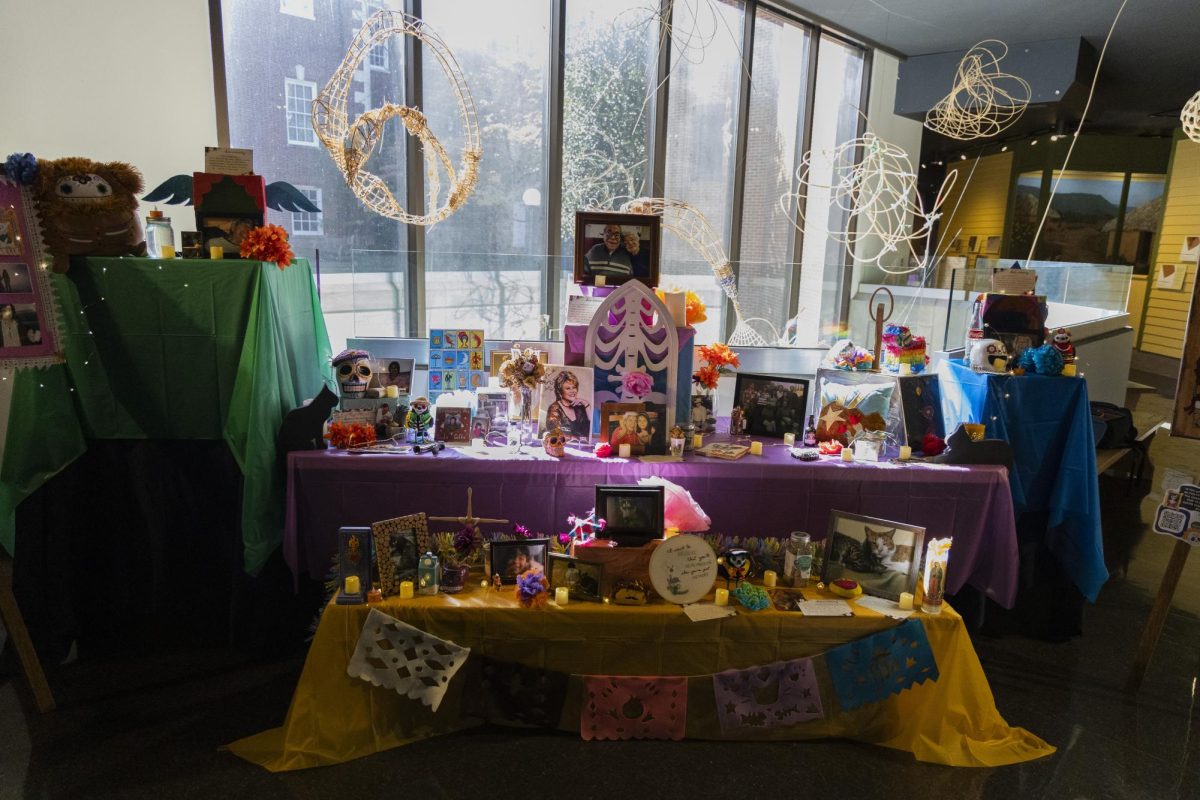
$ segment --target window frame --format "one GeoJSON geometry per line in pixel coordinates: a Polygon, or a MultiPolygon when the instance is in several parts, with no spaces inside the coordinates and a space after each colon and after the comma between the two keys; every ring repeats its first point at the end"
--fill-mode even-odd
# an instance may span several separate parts
{"type": "Polygon", "coordinates": [[[311,20],[315,21],[315,0],[279,0],[279,13],[301,19],[311,20]],[[299,6],[303,6],[303,8],[296,8],[299,6]]]}
{"type": "MultiPolygon", "coordinates": [[[[324,236],[324,210],[317,212],[291,212],[292,236],[324,236]],[[317,230],[302,230],[296,226],[299,221],[308,224],[308,219],[297,220],[298,215],[307,218],[311,218],[317,230]]],[[[296,185],[295,188],[303,194],[311,202],[319,208],[323,209],[323,193],[320,187],[308,185],[296,185]]]]}
{"type": "MultiPolygon", "coordinates": [[[[316,82],[292,77],[285,77],[284,109],[285,113],[285,133],[288,145],[311,147],[315,148],[320,146],[320,142],[310,124],[303,126],[294,126],[298,129],[306,130],[311,137],[311,140],[297,140],[292,138],[292,115],[302,113],[292,111],[290,104],[292,98],[290,94],[291,87],[303,87],[310,91],[310,95],[307,101],[310,107],[312,102],[316,97],[318,91],[316,82]]],[[[309,117],[304,117],[305,122],[309,123],[309,117]]]]}

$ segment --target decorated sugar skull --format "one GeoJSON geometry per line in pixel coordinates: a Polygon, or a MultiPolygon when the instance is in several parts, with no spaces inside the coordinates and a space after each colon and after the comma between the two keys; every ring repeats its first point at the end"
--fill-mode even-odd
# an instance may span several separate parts
{"type": "Polygon", "coordinates": [[[347,349],[338,354],[332,361],[340,389],[342,399],[360,399],[364,397],[372,377],[372,370],[369,353],[363,350],[347,349]]]}
{"type": "Polygon", "coordinates": [[[554,457],[563,457],[565,454],[566,437],[561,428],[557,426],[546,433],[543,438],[543,445],[546,453],[554,457]]]}
{"type": "Polygon", "coordinates": [[[998,339],[980,339],[973,345],[970,356],[970,364],[972,369],[977,372],[1006,372],[1009,358],[1005,345],[998,339]]]}
{"type": "Polygon", "coordinates": [[[1059,353],[1063,357],[1064,363],[1070,363],[1074,362],[1076,355],[1072,340],[1071,333],[1065,328],[1061,327],[1054,330],[1052,337],[1052,345],[1059,353]]]}

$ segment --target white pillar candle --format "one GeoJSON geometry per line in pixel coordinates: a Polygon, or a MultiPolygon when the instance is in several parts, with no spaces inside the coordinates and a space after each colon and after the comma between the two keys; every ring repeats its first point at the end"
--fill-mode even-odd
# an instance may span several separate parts
{"type": "Polygon", "coordinates": [[[784,445],[791,447],[795,446],[796,437],[794,433],[789,432],[784,434],[784,445]]]}
{"type": "Polygon", "coordinates": [[[777,585],[777,572],[770,570],[764,571],[763,580],[763,585],[767,588],[775,588],[777,585]]]}
{"type": "Polygon", "coordinates": [[[901,363],[899,366],[899,376],[911,376],[913,373],[911,364],[905,363],[901,363]]]}
{"type": "Polygon", "coordinates": [[[569,592],[568,587],[556,587],[555,592],[555,601],[558,605],[563,606],[567,605],[569,602],[569,592]]]}
{"type": "Polygon", "coordinates": [[[750,445],[750,454],[757,456],[761,456],[763,453],[763,446],[762,442],[758,441],[753,441],[750,445]]]}
{"type": "Polygon", "coordinates": [[[623,443],[619,445],[619,457],[624,458],[631,458],[631,445],[628,443],[623,443]]]}
{"type": "Polygon", "coordinates": [[[412,599],[414,596],[414,585],[413,581],[402,581],[400,585],[399,597],[402,599],[412,599]]]}
{"type": "Polygon", "coordinates": [[[912,593],[902,592],[899,597],[898,604],[900,610],[912,610],[914,607],[914,596],[912,593]]]}
{"type": "Polygon", "coordinates": [[[664,304],[667,308],[676,327],[686,327],[686,297],[684,292],[664,292],[664,304]]]}
{"type": "Polygon", "coordinates": [[[344,583],[344,594],[355,594],[359,593],[361,588],[360,579],[357,575],[350,575],[345,578],[344,583]]]}
{"type": "Polygon", "coordinates": [[[716,589],[715,602],[716,606],[727,606],[729,603],[729,590],[722,588],[716,589]]]}
{"type": "Polygon", "coordinates": [[[693,448],[701,448],[703,445],[703,435],[698,433],[693,435],[693,448]]]}
{"type": "Polygon", "coordinates": [[[594,285],[597,287],[604,287],[606,284],[606,280],[605,276],[601,275],[596,275],[594,285]]]}
{"type": "Polygon", "coordinates": [[[911,459],[912,454],[912,450],[911,446],[904,445],[899,448],[899,461],[907,461],[911,459]]]}
{"type": "Polygon", "coordinates": [[[389,385],[385,387],[385,396],[390,399],[397,399],[399,396],[399,390],[398,386],[394,385],[389,385]]]}
{"type": "Polygon", "coordinates": [[[852,450],[848,447],[844,447],[841,451],[841,457],[842,461],[848,463],[853,462],[854,458],[852,450]]]}

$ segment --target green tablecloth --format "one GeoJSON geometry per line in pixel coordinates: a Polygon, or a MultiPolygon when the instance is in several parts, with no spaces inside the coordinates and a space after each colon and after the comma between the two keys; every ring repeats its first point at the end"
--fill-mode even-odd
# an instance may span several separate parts
{"type": "Polygon", "coordinates": [[[277,467],[275,437],[283,416],[319,391],[323,383],[333,386],[330,346],[309,264],[301,258],[283,272],[270,263],[239,261],[164,261],[141,258],[90,258],[52,279],[60,311],[60,349],[66,353],[66,365],[15,372],[0,480],[0,544],[13,551],[15,506],[84,451],[87,439],[225,439],[244,475],[242,520],[245,570],[255,574],[281,540],[284,504],[283,473],[277,467]]]}

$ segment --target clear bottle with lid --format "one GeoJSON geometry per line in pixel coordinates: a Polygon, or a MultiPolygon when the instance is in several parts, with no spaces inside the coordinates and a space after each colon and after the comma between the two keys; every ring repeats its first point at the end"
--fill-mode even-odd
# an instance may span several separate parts
{"type": "Polygon", "coordinates": [[[174,247],[174,232],[170,219],[164,216],[161,211],[154,209],[148,213],[146,221],[145,238],[148,256],[154,258],[163,258],[163,245],[174,247]]]}
{"type": "Polygon", "coordinates": [[[784,579],[794,587],[801,587],[806,585],[811,575],[813,555],[811,539],[808,533],[797,531],[791,533],[784,555],[784,579]]]}

